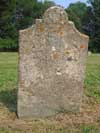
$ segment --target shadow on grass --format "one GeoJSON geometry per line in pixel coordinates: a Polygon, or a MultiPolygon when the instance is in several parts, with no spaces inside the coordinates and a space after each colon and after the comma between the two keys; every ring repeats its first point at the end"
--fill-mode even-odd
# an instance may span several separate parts
{"type": "Polygon", "coordinates": [[[0,94],[0,103],[4,103],[2,104],[4,105],[12,112],[16,112],[17,110],[17,89],[12,89],[14,90],[9,90],[1,91],[0,94]]]}

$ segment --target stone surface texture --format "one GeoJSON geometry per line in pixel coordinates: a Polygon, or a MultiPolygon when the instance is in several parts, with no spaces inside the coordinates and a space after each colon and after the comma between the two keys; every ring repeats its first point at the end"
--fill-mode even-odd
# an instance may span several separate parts
{"type": "Polygon", "coordinates": [[[43,19],[37,19],[35,24],[31,27],[27,29],[20,31],[19,44],[20,49],[19,50],[19,78],[18,101],[18,115],[21,119],[21,117],[45,117],[54,115],[57,113],[70,111],[75,112],[79,112],[82,100],[83,90],[84,75],[86,58],[87,54],[88,46],[88,40],[89,40],[88,36],[81,34],[75,27],[73,22],[69,21],[66,13],[63,8],[55,6],[48,9],[44,14],[43,19]]]}

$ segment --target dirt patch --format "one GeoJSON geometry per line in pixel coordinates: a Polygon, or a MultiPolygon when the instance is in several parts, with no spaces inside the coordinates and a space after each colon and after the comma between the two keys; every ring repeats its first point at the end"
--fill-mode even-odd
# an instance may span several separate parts
{"type": "Polygon", "coordinates": [[[87,124],[97,124],[95,125],[100,126],[100,103],[98,103],[94,101],[93,102],[89,103],[91,102],[84,103],[84,101],[80,112],[81,113],[61,113],[55,116],[49,118],[43,119],[26,120],[22,120],[18,119],[16,113],[14,112],[9,112],[9,111],[4,105],[0,105],[0,127],[6,128],[9,127],[7,128],[17,129],[15,128],[20,129],[24,131],[29,130],[30,130],[34,128],[35,130],[35,128],[37,129],[45,127],[51,127],[53,126],[57,128],[58,126],[59,128],[63,126],[64,127],[68,126],[66,125],[71,125],[73,127],[74,125],[87,124]]]}

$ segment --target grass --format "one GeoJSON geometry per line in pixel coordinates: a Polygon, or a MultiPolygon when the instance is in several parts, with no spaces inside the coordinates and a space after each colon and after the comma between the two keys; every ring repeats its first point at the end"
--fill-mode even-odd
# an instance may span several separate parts
{"type": "Polygon", "coordinates": [[[18,54],[16,53],[0,53],[0,100],[1,102],[6,104],[6,106],[8,106],[10,110],[14,110],[13,109],[15,110],[16,106],[16,93],[15,93],[17,90],[18,73],[18,54]]]}
{"type": "Polygon", "coordinates": [[[5,128],[1,128],[0,131],[0,133],[100,133],[100,130],[96,128],[93,126],[80,126],[80,128],[77,128],[77,127],[73,129],[68,127],[61,128],[59,127],[47,126],[47,124],[45,128],[43,125],[39,126],[41,125],[37,126],[36,127],[29,130],[28,131],[28,132],[23,131],[23,130],[15,128],[15,129],[10,128],[6,128],[5,130],[5,128]]]}
{"type": "MultiPolygon", "coordinates": [[[[18,72],[18,54],[16,53],[0,53],[0,111],[3,110],[1,109],[3,105],[3,109],[4,108],[3,113],[0,112],[0,118],[1,120],[1,116],[5,115],[6,117],[6,114],[12,117],[12,115],[15,111],[16,113],[17,90],[18,72]]],[[[92,54],[94,55],[89,56],[87,60],[87,63],[85,81],[84,85],[85,91],[85,95],[89,97],[93,98],[97,101],[100,102],[100,55],[92,54]]],[[[72,132],[71,133],[75,132],[76,133],[79,131],[79,133],[99,133],[100,131],[95,125],[87,125],[81,124],[77,126],[74,126],[74,131],[71,131],[72,127],[65,125],[62,126],[62,125],[57,124],[57,125],[52,122],[48,121],[50,122],[43,120],[41,123],[41,119],[40,121],[32,122],[32,126],[33,125],[30,129],[29,133],[33,132],[34,133],[68,133],[72,132]]],[[[0,128],[0,133],[21,133],[25,131],[19,127],[20,128],[16,127],[14,129],[11,127],[4,127],[0,128]]],[[[16,117],[15,115],[14,117],[16,117]]],[[[7,117],[8,119],[8,116],[7,117]]]]}
{"type": "Polygon", "coordinates": [[[84,88],[85,86],[85,93],[87,96],[95,98],[95,99],[100,101],[100,55],[93,54],[95,55],[88,56],[87,63],[86,74],[84,88]]]}

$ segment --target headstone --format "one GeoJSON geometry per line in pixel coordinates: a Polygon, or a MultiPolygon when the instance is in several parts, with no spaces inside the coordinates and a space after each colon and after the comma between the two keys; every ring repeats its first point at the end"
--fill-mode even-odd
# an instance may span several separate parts
{"type": "Polygon", "coordinates": [[[37,19],[35,24],[31,27],[27,29],[20,31],[19,46],[20,47],[19,52],[19,79],[18,102],[18,117],[44,117],[51,116],[63,111],[65,112],[69,111],[73,112],[77,112],[80,110],[81,102],[82,102],[83,88],[84,74],[86,58],[88,53],[88,40],[89,40],[88,36],[81,34],[75,27],[73,22],[69,21],[66,13],[63,8],[55,6],[48,9],[44,14],[43,19],[37,19]]]}

